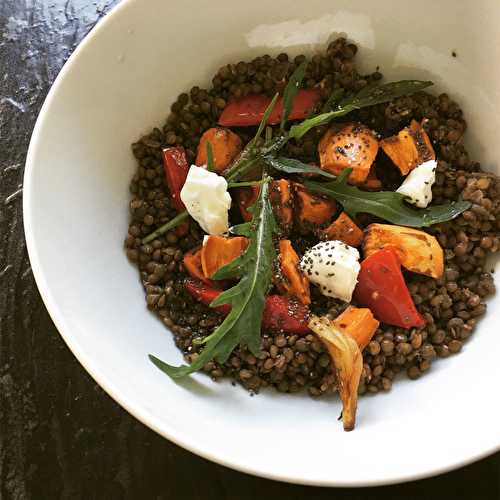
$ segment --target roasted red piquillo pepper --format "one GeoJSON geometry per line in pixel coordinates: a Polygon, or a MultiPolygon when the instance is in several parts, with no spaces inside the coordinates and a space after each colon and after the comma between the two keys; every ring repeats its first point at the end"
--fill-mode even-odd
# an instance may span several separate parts
{"type": "Polygon", "coordinates": [[[358,304],[369,308],[377,319],[384,323],[404,328],[419,327],[424,326],[425,322],[421,315],[417,311],[401,271],[399,258],[392,248],[384,248],[368,257],[362,262],[357,285],[353,297],[358,304]]]}
{"type": "MultiPolygon", "coordinates": [[[[261,122],[265,111],[272,99],[264,95],[259,95],[252,94],[244,97],[232,100],[227,104],[219,118],[219,124],[223,126],[248,126],[257,125],[261,122]]],[[[307,118],[319,102],[321,95],[319,89],[300,89],[294,99],[292,109],[289,116],[289,120],[294,120],[307,118]]],[[[276,124],[280,122],[283,111],[283,99],[281,96],[277,101],[268,119],[268,124],[276,124]]]]}
{"type": "Polygon", "coordinates": [[[296,300],[285,296],[277,295],[271,295],[266,297],[266,301],[262,321],[263,328],[276,332],[281,331],[286,333],[301,334],[307,334],[311,332],[308,326],[309,314],[309,308],[296,300]]]}
{"type": "MultiPolygon", "coordinates": [[[[295,300],[284,296],[275,295],[271,295],[266,297],[265,305],[262,320],[262,327],[268,330],[296,334],[307,334],[311,332],[308,327],[309,311],[307,307],[295,300]]],[[[198,280],[192,279],[186,279],[184,285],[187,292],[194,298],[204,304],[208,305],[223,292],[221,289],[210,287],[198,280]]],[[[214,309],[226,316],[231,310],[231,305],[225,304],[214,309]]]]}
{"type": "MultiPolygon", "coordinates": [[[[224,291],[218,288],[211,287],[199,280],[187,278],[184,283],[184,286],[186,290],[193,298],[206,305],[208,305],[214,300],[224,291]]],[[[214,309],[224,315],[228,315],[231,310],[231,304],[224,304],[214,309]]]]}
{"type": "MultiPolygon", "coordinates": [[[[180,197],[180,193],[185,183],[188,174],[189,168],[184,148],[180,147],[169,147],[162,150],[165,175],[167,184],[170,190],[172,203],[178,212],[184,211],[185,207],[180,197]]],[[[184,236],[189,230],[189,221],[175,228],[178,236],[184,236]]]]}

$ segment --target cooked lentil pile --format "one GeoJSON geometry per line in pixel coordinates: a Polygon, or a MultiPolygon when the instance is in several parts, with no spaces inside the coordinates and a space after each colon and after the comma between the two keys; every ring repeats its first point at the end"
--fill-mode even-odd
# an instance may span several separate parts
{"type": "MultiPolygon", "coordinates": [[[[437,238],[445,253],[445,274],[439,280],[405,271],[405,278],[417,309],[427,321],[423,328],[403,329],[382,324],[363,352],[364,364],[359,393],[373,393],[390,390],[396,375],[403,373],[416,380],[429,370],[434,360],[459,353],[486,309],[485,299],[496,290],[487,258],[499,248],[500,181],[496,176],[483,171],[478,163],[470,159],[462,140],[467,127],[461,109],[445,93],[438,96],[420,92],[351,113],[348,120],[358,121],[376,131],[382,138],[394,135],[414,119],[422,123],[433,144],[438,161],[432,205],[455,200],[460,196],[472,203],[472,207],[453,221],[435,225],[424,229],[437,238]]],[[[169,146],[184,146],[189,164],[193,163],[201,134],[215,124],[230,98],[254,94],[272,95],[283,88],[292,72],[306,58],[302,55],[292,58],[283,53],[274,58],[268,55],[223,66],[214,76],[208,88],[195,87],[179,96],[172,105],[166,123],[131,146],[139,167],[131,182],[130,223],[125,243],[127,256],[138,267],[145,292],[147,305],[173,333],[176,344],[189,362],[198,356],[200,346],[192,342],[210,334],[223,318],[219,313],[196,301],[184,291],[183,282],[187,275],[182,263],[185,252],[201,244],[203,232],[193,220],[188,235],[179,238],[173,230],[146,245],[141,242],[144,237],[175,216],[177,212],[171,204],[162,164],[162,148],[169,146]]],[[[304,336],[265,332],[262,336],[262,350],[258,357],[238,347],[223,366],[210,361],[203,370],[213,378],[230,377],[253,393],[271,385],[281,392],[306,390],[313,396],[331,393],[336,387],[329,356],[319,339],[313,333],[304,336]]],[[[321,87],[322,105],[334,89],[358,90],[381,79],[381,72],[359,75],[354,64],[357,47],[342,37],[330,43],[326,51],[309,59],[303,86],[307,88],[321,87]]],[[[315,162],[318,142],[329,126],[320,126],[310,131],[299,141],[290,141],[284,151],[285,155],[307,162],[315,162]]],[[[343,302],[323,295],[313,286],[311,292],[311,312],[334,318],[347,306],[343,302]]],[[[387,157],[380,154],[375,167],[385,189],[392,190],[400,184],[402,179],[387,157]]],[[[306,235],[293,234],[290,238],[301,253],[312,244],[306,235]]],[[[242,127],[235,130],[245,144],[255,135],[255,128],[242,127]]],[[[362,227],[375,220],[367,215],[357,218],[362,227]]]]}

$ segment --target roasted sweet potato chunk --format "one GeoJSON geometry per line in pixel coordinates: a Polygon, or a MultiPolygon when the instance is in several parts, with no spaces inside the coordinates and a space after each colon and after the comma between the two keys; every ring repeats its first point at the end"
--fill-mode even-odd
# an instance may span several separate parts
{"type": "Polygon", "coordinates": [[[212,278],[219,269],[228,264],[243,253],[248,244],[247,238],[242,237],[208,236],[205,240],[201,250],[201,262],[204,278],[212,278]]]}
{"type": "Polygon", "coordinates": [[[294,214],[297,225],[300,232],[305,233],[318,229],[327,224],[332,218],[336,210],[336,205],[335,201],[310,192],[301,184],[294,182],[295,202],[295,209],[294,214]]]}
{"type": "Polygon", "coordinates": [[[293,224],[293,194],[291,182],[285,179],[271,181],[269,195],[270,202],[272,206],[275,217],[279,225],[286,235],[292,228],[293,224]]]}
{"type": "Polygon", "coordinates": [[[363,232],[345,212],[342,212],[338,218],[324,230],[320,231],[319,235],[322,240],[338,240],[343,242],[352,247],[357,247],[363,242],[363,232]]]}
{"type": "Polygon", "coordinates": [[[435,153],[429,137],[421,125],[413,119],[410,126],[403,129],[397,135],[384,139],[380,142],[380,146],[398,168],[402,175],[406,175],[417,166],[429,160],[435,160],[435,153]]]}
{"type": "Polygon", "coordinates": [[[365,190],[372,191],[377,191],[381,190],[382,186],[382,182],[378,179],[374,166],[372,166],[366,179],[365,180],[359,187],[365,190]]]}
{"type": "Polygon", "coordinates": [[[309,281],[299,268],[299,262],[300,260],[291,243],[290,240],[280,240],[279,245],[279,260],[281,273],[276,283],[279,290],[284,293],[294,296],[301,302],[306,305],[311,304],[309,281]]]}
{"type": "Polygon", "coordinates": [[[375,136],[374,132],[363,125],[358,123],[346,123],[335,125],[326,131],[319,143],[318,148],[320,160],[320,167],[324,170],[339,175],[345,168],[352,168],[353,170],[349,177],[349,183],[360,185],[367,179],[371,166],[378,152],[378,141],[375,136]]]}
{"type": "MultiPolygon", "coordinates": [[[[274,180],[270,183],[269,196],[270,202],[272,206],[275,217],[282,230],[286,234],[290,231],[293,225],[293,215],[294,195],[292,183],[285,179],[274,180]]],[[[239,189],[238,198],[241,214],[243,218],[247,222],[251,220],[252,216],[248,209],[255,203],[259,195],[260,187],[257,185],[239,189]]]]}
{"type": "Polygon", "coordinates": [[[361,351],[367,346],[375,333],[379,325],[379,321],[375,319],[369,308],[359,308],[349,305],[332,323],[338,328],[345,333],[347,333],[356,340],[361,351]]]}
{"type": "Polygon", "coordinates": [[[201,261],[201,257],[202,249],[203,248],[199,247],[190,251],[185,254],[183,260],[183,264],[186,270],[192,278],[199,279],[206,282],[206,278],[203,272],[201,261]]]}
{"type": "Polygon", "coordinates": [[[211,143],[213,157],[214,169],[217,172],[221,172],[226,169],[242,150],[242,141],[238,135],[226,128],[214,127],[205,131],[201,137],[198,147],[196,161],[196,166],[207,165],[207,141],[211,143]]]}
{"type": "Polygon", "coordinates": [[[248,208],[252,207],[255,203],[259,195],[260,189],[258,185],[247,187],[243,187],[238,189],[238,193],[237,195],[240,212],[244,221],[248,222],[252,219],[252,215],[248,208]]]}
{"type": "Polygon", "coordinates": [[[443,275],[444,269],[444,258],[443,251],[435,237],[416,229],[394,225],[382,224],[370,224],[365,231],[365,236],[363,244],[363,250],[365,258],[382,249],[388,247],[394,248],[403,266],[408,270],[435,278],[439,278],[443,275]]]}

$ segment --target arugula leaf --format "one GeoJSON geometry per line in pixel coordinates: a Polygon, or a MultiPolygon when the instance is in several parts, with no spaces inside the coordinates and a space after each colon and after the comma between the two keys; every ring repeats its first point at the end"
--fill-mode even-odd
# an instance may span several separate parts
{"type": "Polygon", "coordinates": [[[355,217],[359,212],[371,214],[386,220],[394,224],[411,227],[425,227],[453,219],[470,207],[472,203],[465,201],[459,201],[448,204],[432,206],[425,209],[411,209],[404,201],[405,197],[399,193],[389,191],[369,192],[362,191],[355,187],[347,185],[347,179],[352,169],[345,169],[334,182],[321,183],[306,181],[305,186],[312,191],[318,192],[327,195],[341,203],[344,209],[350,216],[355,217]]]}
{"type": "Polygon", "coordinates": [[[315,166],[309,165],[295,159],[283,157],[276,157],[269,155],[263,158],[264,162],[276,170],[291,174],[301,174],[303,173],[320,175],[332,179],[336,179],[336,176],[315,166]]]}
{"type": "Polygon", "coordinates": [[[334,89],[328,98],[323,107],[322,110],[323,113],[328,112],[332,110],[335,104],[337,104],[342,96],[344,95],[345,91],[341,86],[340,88],[334,89]]]}
{"type": "Polygon", "coordinates": [[[240,278],[238,284],[220,294],[209,306],[214,307],[224,304],[231,304],[232,308],[221,325],[202,342],[206,345],[192,365],[170,366],[152,355],[149,359],[161,370],[174,379],[180,378],[200,369],[209,361],[214,359],[220,363],[224,363],[238,344],[246,345],[254,355],[258,355],[260,348],[262,315],[265,303],[265,298],[272,281],[273,265],[276,255],[273,239],[278,230],[268,196],[270,177],[266,176],[263,181],[259,196],[252,210],[253,217],[251,222],[234,227],[235,233],[246,236],[250,240],[247,249],[241,256],[219,270],[214,277],[215,279],[240,278]]]}
{"type": "Polygon", "coordinates": [[[397,81],[375,86],[368,86],[364,88],[357,94],[353,96],[348,96],[339,103],[339,108],[343,108],[351,106],[355,109],[361,109],[361,108],[387,102],[399,97],[413,94],[426,88],[434,84],[432,81],[411,80],[401,80],[397,81]]]}
{"type": "Polygon", "coordinates": [[[293,106],[293,102],[296,95],[299,89],[301,83],[305,75],[307,65],[307,61],[304,60],[295,70],[290,77],[288,82],[285,88],[283,96],[283,111],[281,119],[280,129],[283,131],[293,106]]]}
{"type": "Polygon", "coordinates": [[[298,124],[292,126],[289,132],[289,138],[299,139],[308,132],[311,128],[328,123],[333,119],[343,116],[355,110],[374,105],[390,101],[398,97],[415,93],[433,84],[431,81],[409,80],[400,80],[402,81],[392,82],[374,87],[370,86],[361,90],[358,94],[348,96],[341,100],[334,110],[313,117],[305,120],[298,124]]]}
{"type": "Polygon", "coordinates": [[[213,154],[212,150],[212,146],[209,140],[206,143],[207,163],[207,170],[213,173],[214,169],[213,154]]]}
{"type": "Polygon", "coordinates": [[[235,181],[239,179],[242,175],[252,169],[260,160],[260,156],[259,151],[256,151],[256,145],[260,138],[278,98],[280,94],[276,93],[265,111],[255,136],[245,147],[238,158],[228,170],[224,174],[228,182],[235,181]]]}

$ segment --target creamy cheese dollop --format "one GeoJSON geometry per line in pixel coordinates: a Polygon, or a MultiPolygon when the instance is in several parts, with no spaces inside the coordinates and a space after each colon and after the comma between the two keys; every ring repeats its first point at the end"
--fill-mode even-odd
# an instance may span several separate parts
{"type": "Polygon", "coordinates": [[[347,302],[351,301],[353,291],[357,283],[357,277],[360,271],[359,256],[358,250],[338,240],[332,240],[319,243],[313,247],[306,251],[300,262],[300,267],[310,281],[319,286],[320,290],[323,295],[341,299],[347,302]]]}
{"type": "Polygon", "coordinates": [[[197,221],[205,232],[211,235],[218,235],[227,232],[229,227],[228,218],[228,212],[231,206],[231,197],[227,190],[227,181],[221,176],[204,168],[192,165],[180,194],[181,199],[190,215],[197,221]]]}
{"type": "Polygon", "coordinates": [[[421,164],[412,170],[401,185],[396,191],[406,196],[408,202],[414,204],[420,208],[426,208],[432,200],[432,186],[435,181],[435,173],[437,166],[436,160],[430,160],[421,164]]]}

